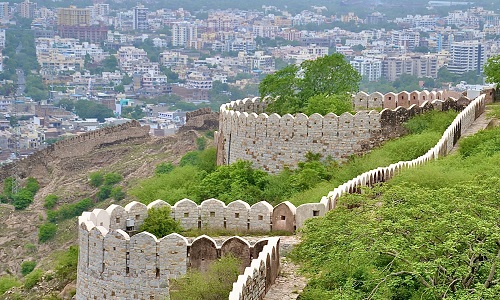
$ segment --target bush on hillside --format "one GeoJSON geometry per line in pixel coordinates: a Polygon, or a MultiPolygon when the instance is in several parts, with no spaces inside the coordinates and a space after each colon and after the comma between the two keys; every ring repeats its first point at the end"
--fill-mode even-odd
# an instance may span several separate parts
{"type": "Polygon", "coordinates": [[[25,289],[29,290],[33,288],[42,278],[43,274],[43,272],[41,269],[37,269],[29,273],[25,278],[24,285],[25,289]]]}
{"type": "Polygon", "coordinates": [[[98,187],[102,185],[104,181],[104,174],[101,172],[94,172],[89,174],[89,184],[92,186],[97,188],[98,187]]]}
{"type": "Polygon", "coordinates": [[[35,261],[26,261],[22,263],[21,264],[21,273],[24,277],[25,276],[33,271],[37,264],[35,261]]]}
{"type": "Polygon", "coordinates": [[[57,225],[56,225],[52,223],[43,223],[45,224],[40,225],[39,229],[38,238],[39,242],[42,243],[43,243],[51,239],[56,235],[57,229],[57,225]]]}
{"type": "Polygon", "coordinates": [[[54,208],[57,203],[58,199],[58,197],[57,196],[53,194],[50,194],[46,196],[44,200],[44,207],[48,209],[50,209],[54,208]]]}
{"type": "Polygon", "coordinates": [[[85,198],[75,203],[61,205],[58,210],[52,211],[47,212],[47,220],[53,223],[64,220],[79,216],[85,211],[90,209],[94,205],[93,201],[89,198],[85,198]]]}
{"type": "Polygon", "coordinates": [[[76,280],[77,269],[78,259],[78,246],[71,246],[68,250],[59,255],[56,264],[55,271],[58,278],[64,281],[71,281],[76,280]]]}
{"type": "Polygon", "coordinates": [[[15,277],[11,275],[5,275],[0,277],[0,295],[2,295],[7,291],[13,287],[20,286],[23,284],[15,277]]]}

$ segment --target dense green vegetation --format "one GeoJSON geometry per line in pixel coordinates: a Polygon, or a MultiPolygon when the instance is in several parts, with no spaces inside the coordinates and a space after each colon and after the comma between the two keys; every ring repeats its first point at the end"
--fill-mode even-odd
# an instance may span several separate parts
{"type": "Polygon", "coordinates": [[[290,65],[272,74],[266,76],[259,85],[259,91],[262,98],[269,96],[275,100],[267,106],[268,113],[277,113],[281,115],[289,113],[294,114],[300,112],[305,113],[309,115],[315,113],[325,114],[329,112],[333,112],[339,115],[345,112],[350,112],[352,109],[350,94],[358,91],[361,78],[360,74],[345,59],[342,54],[337,53],[313,60],[308,60],[303,62],[300,66],[290,65]]]}
{"type": "Polygon", "coordinates": [[[194,270],[190,270],[186,275],[181,278],[173,280],[170,287],[170,296],[172,300],[182,300],[187,299],[194,300],[217,299],[227,299],[232,288],[232,284],[236,281],[239,274],[239,266],[241,262],[237,259],[231,256],[226,256],[212,263],[206,272],[201,272],[194,270]]]}
{"type": "Polygon", "coordinates": [[[13,189],[15,182],[13,177],[9,177],[4,180],[3,193],[4,194],[0,194],[0,198],[2,203],[8,203],[13,205],[16,210],[20,210],[24,209],[30,205],[33,201],[35,195],[39,189],[39,183],[35,178],[31,177],[27,178],[23,188],[21,188],[14,194],[13,189]]]}
{"type": "Polygon", "coordinates": [[[103,172],[94,172],[89,175],[88,183],[91,186],[98,189],[94,200],[90,198],[85,198],[75,202],[63,204],[56,207],[58,199],[58,195],[48,194],[44,200],[44,206],[47,210],[47,218],[45,223],[40,226],[38,235],[40,243],[44,243],[55,237],[58,229],[58,223],[78,216],[94,207],[96,202],[104,201],[110,197],[118,201],[125,198],[125,193],[120,186],[115,186],[124,179],[122,175],[114,172],[105,173],[103,172]]]}
{"type": "Polygon", "coordinates": [[[439,112],[433,111],[427,114],[413,118],[405,124],[409,134],[399,139],[387,142],[384,146],[360,157],[356,156],[351,157],[348,162],[341,165],[329,158],[322,158],[316,154],[310,153],[306,155],[306,161],[299,164],[296,170],[285,170],[277,175],[270,175],[265,172],[253,168],[251,162],[239,161],[230,165],[215,167],[215,149],[211,148],[201,151],[188,152],[181,160],[179,166],[166,163],[158,165],[155,177],[144,180],[127,192],[145,204],[147,204],[159,198],[172,204],[184,198],[188,198],[198,203],[209,198],[216,198],[226,203],[239,199],[247,202],[251,205],[259,201],[265,200],[273,204],[288,200],[296,205],[317,201],[335,187],[347,181],[366,171],[402,160],[410,160],[427,152],[439,139],[446,128],[456,116],[456,112],[439,112]]]}
{"type": "Polygon", "coordinates": [[[302,242],[293,253],[311,279],[300,299],[497,299],[500,292],[500,275],[496,266],[500,257],[500,229],[498,225],[500,184],[499,172],[500,148],[500,127],[482,132],[460,141],[459,153],[404,172],[383,185],[372,189],[365,189],[363,194],[348,195],[339,199],[337,209],[330,212],[323,218],[310,219],[303,230],[302,242]]]}
{"type": "Polygon", "coordinates": [[[486,77],[487,82],[498,84],[500,83],[500,55],[496,55],[489,58],[484,68],[484,73],[486,77]]]}

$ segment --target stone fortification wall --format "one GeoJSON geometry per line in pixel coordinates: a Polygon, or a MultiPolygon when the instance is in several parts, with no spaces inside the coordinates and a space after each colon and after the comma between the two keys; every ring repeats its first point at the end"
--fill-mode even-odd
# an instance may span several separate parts
{"type": "Polygon", "coordinates": [[[182,199],[171,206],[163,200],[157,200],[147,205],[134,201],[124,207],[114,204],[105,209],[95,209],[88,219],[98,226],[102,226],[110,230],[132,230],[132,228],[127,228],[127,220],[133,220],[133,230],[139,229],[142,224],[147,217],[149,209],[167,206],[171,208],[171,215],[185,230],[206,228],[211,229],[224,228],[242,232],[258,232],[283,231],[294,232],[297,227],[301,227],[310,214],[315,215],[324,215],[325,207],[318,204],[301,205],[297,207],[287,201],[273,207],[269,202],[261,201],[251,206],[242,200],[237,200],[225,205],[222,201],[215,199],[204,200],[200,205],[189,199],[182,199]]]}
{"type": "Polygon", "coordinates": [[[181,131],[194,130],[213,130],[218,128],[219,120],[219,114],[213,111],[209,108],[202,108],[188,113],[186,113],[186,121],[185,125],[180,128],[181,131]]]}
{"type": "MultiPolygon", "coordinates": [[[[259,282],[265,292],[273,284],[278,273],[279,265],[279,238],[262,239],[252,245],[248,242],[238,237],[233,237],[223,241],[219,247],[214,240],[206,236],[201,236],[190,242],[185,238],[175,233],[166,236],[159,239],[148,232],[139,233],[131,236],[125,231],[112,226],[113,222],[105,210],[96,209],[92,212],[85,212],[79,218],[79,250],[76,299],[165,299],[169,292],[169,279],[178,277],[186,273],[188,267],[205,271],[213,261],[219,258],[230,254],[240,259],[241,263],[240,269],[242,273],[256,265],[256,260],[265,256],[263,276],[264,280],[259,282]]],[[[133,203],[125,208],[130,215],[140,214],[140,209],[133,203]]],[[[150,208],[165,205],[157,200],[150,208]]]]}
{"type": "Polygon", "coordinates": [[[363,92],[359,92],[352,97],[353,105],[356,110],[386,109],[394,109],[397,107],[403,107],[408,108],[412,105],[420,106],[427,101],[431,102],[435,100],[444,100],[451,97],[458,99],[462,97],[462,93],[451,91],[425,91],[418,91],[408,92],[404,91],[397,93],[388,93],[384,94],[377,92],[370,94],[363,92]]]}
{"type": "MultiPolygon", "coordinates": [[[[264,112],[269,100],[260,101],[260,98],[238,100],[221,106],[219,130],[216,134],[217,152],[217,165],[229,164],[239,159],[252,161],[254,165],[271,173],[276,173],[287,167],[296,167],[298,162],[303,161],[307,152],[319,153],[324,157],[331,157],[336,160],[342,161],[354,154],[364,153],[386,140],[402,135],[404,131],[402,124],[414,115],[433,109],[440,110],[457,109],[461,106],[466,106],[470,101],[463,97],[458,100],[449,97],[444,100],[428,100],[403,107],[396,107],[397,101],[397,95],[379,94],[388,99],[380,101],[383,107],[390,107],[395,109],[386,108],[380,112],[374,111],[360,111],[355,114],[345,113],[340,116],[331,113],[324,116],[317,114],[309,116],[300,113],[293,116],[289,114],[281,116],[277,114],[268,115],[264,112]]],[[[430,96],[442,98],[447,93],[425,92],[411,92],[420,100],[430,96]]],[[[354,97],[354,103],[361,103],[360,97],[354,97]]],[[[410,99],[410,93],[406,93],[410,99]]]]}
{"type": "Polygon", "coordinates": [[[32,170],[38,167],[46,167],[49,162],[53,162],[60,159],[66,159],[81,156],[88,153],[97,148],[133,139],[149,137],[149,126],[142,126],[136,120],[119,125],[105,128],[89,132],[70,138],[57,142],[44,149],[40,150],[29,156],[18,161],[5,165],[0,168],[0,181],[12,175],[15,169],[21,178],[28,177],[32,170]]]}

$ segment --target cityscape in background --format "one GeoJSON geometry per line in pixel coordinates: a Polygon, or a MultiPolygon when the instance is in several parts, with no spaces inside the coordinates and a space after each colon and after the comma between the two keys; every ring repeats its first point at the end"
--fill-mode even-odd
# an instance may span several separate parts
{"type": "Polygon", "coordinates": [[[115,9],[113,4],[95,1],[93,5],[84,7],[70,6],[49,8],[34,1],[27,0],[20,3],[0,2],[0,80],[0,161],[9,162],[66,137],[135,119],[151,127],[151,135],[164,136],[172,134],[185,123],[186,111],[208,106],[216,111],[220,105],[231,100],[259,96],[258,84],[265,76],[290,64],[297,64],[337,52],[342,54],[363,77],[360,89],[368,92],[425,89],[480,90],[485,83],[482,76],[483,68],[488,58],[500,53],[500,13],[466,2],[444,1],[428,1],[428,14],[389,17],[382,11],[374,11],[364,15],[353,13],[337,14],[323,6],[313,6],[296,14],[273,5],[254,10],[245,10],[234,8],[190,11],[181,7],[174,9],[157,9],[144,3],[131,8],[115,9]],[[442,6],[450,8],[445,14],[436,14],[434,9],[442,6]],[[33,64],[24,63],[22,58],[33,58],[33,64]]]}

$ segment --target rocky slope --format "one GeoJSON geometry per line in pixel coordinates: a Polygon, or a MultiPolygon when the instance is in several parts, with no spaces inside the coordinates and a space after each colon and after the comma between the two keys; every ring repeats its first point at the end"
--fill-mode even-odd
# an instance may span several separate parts
{"type": "MultiPolygon", "coordinates": [[[[65,221],[59,224],[56,238],[47,243],[42,244],[38,243],[38,226],[46,220],[46,210],[43,206],[44,198],[49,194],[56,194],[59,198],[58,205],[66,203],[72,203],[87,197],[93,198],[98,190],[88,185],[88,177],[90,173],[101,170],[105,172],[116,172],[123,175],[124,179],[120,184],[125,190],[140,178],[144,178],[152,175],[157,164],[164,161],[177,162],[183,154],[196,148],[196,139],[200,133],[191,130],[182,132],[170,137],[162,138],[156,138],[148,137],[99,147],[90,153],[80,156],[48,162],[43,170],[35,168],[27,175],[37,178],[41,187],[32,204],[25,210],[17,211],[10,205],[0,203],[0,276],[10,274],[21,278],[20,266],[23,261],[37,261],[37,268],[42,268],[45,272],[53,268],[53,260],[63,251],[76,244],[77,230],[76,219],[65,221]]],[[[23,299],[43,299],[42,295],[59,294],[59,290],[67,285],[66,290],[71,289],[71,283],[65,282],[60,282],[52,284],[48,281],[35,287],[31,292],[26,292],[19,288],[17,292],[21,294],[23,299]]],[[[107,207],[113,200],[97,203],[98,207],[107,207]]],[[[0,299],[12,299],[12,293],[5,293],[0,299]]],[[[135,200],[127,196],[121,203],[126,203],[135,200]]]]}

